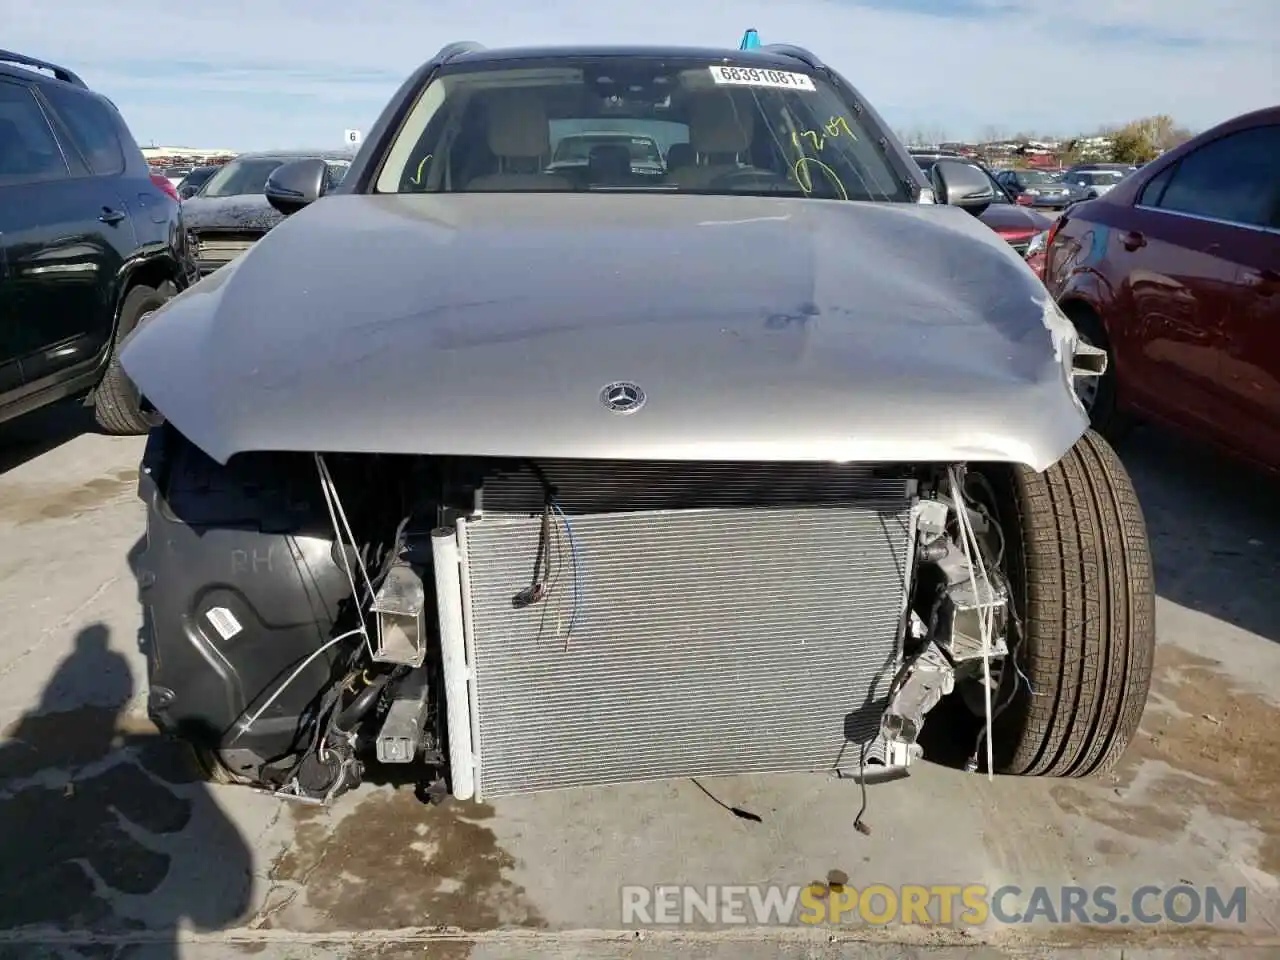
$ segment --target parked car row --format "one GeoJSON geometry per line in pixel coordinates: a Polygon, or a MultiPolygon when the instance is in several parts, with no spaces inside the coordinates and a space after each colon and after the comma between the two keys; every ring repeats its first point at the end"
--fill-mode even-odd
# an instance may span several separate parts
{"type": "Polygon", "coordinates": [[[1018,204],[1040,209],[1061,210],[1074,203],[1088,198],[1088,191],[1076,183],[1067,181],[1060,175],[1041,170],[1019,169],[1006,169],[995,172],[996,179],[1015,199],[1018,204]]]}
{"type": "Polygon", "coordinates": [[[989,168],[978,159],[948,152],[911,148],[909,152],[926,175],[930,173],[935,163],[942,158],[965,163],[981,171],[990,183],[993,195],[991,201],[978,215],[980,220],[992,228],[1026,259],[1036,273],[1042,276],[1045,237],[1053,221],[1044,215],[1017,203],[1015,197],[989,168]]]}
{"type": "Polygon", "coordinates": [[[262,152],[242,154],[216,170],[191,197],[183,200],[184,214],[191,243],[191,249],[201,276],[208,275],[244,252],[284,218],[268,202],[264,192],[269,176],[288,161],[308,158],[325,161],[325,191],[340,183],[354,155],[349,148],[301,150],[262,152]]]}

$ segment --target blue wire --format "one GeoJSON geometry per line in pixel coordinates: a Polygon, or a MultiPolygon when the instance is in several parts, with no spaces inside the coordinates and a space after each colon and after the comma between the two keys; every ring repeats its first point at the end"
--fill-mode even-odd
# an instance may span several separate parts
{"type": "Polygon", "coordinates": [[[571,557],[574,569],[574,607],[568,630],[570,635],[578,620],[582,607],[581,568],[572,526],[567,516],[557,502],[553,501],[552,505],[555,512],[560,518],[564,524],[569,542],[571,557]]]}
{"type": "Polygon", "coordinates": [[[1013,665],[1017,675],[1025,684],[1031,696],[1038,696],[1030,680],[1015,661],[1013,665]]]}

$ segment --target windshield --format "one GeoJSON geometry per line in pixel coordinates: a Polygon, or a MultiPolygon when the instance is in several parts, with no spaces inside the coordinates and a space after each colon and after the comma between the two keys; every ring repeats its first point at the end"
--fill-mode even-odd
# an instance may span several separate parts
{"type": "Polygon", "coordinates": [[[457,64],[444,68],[423,91],[386,155],[374,188],[385,193],[596,191],[787,195],[819,198],[911,202],[915,185],[896,171],[879,142],[885,135],[848,106],[829,81],[808,73],[728,65],[722,61],[619,56],[491,62],[479,67],[457,64]]]}
{"type": "Polygon", "coordinates": [[[1039,171],[1023,170],[1025,171],[1019,171],[1017,175],[1020,182],[1025,185],[1046,185],[1055,183],[1059,180],[1058,176],[1039,171]]]}
{"type": "Polygon", "coordinates": [[[266,182],[272,172],[282,164],[284,159],[240,159],[229,162],[210,178],[201,191],[199,196],[218,198],[263,193],[266,182]]]}

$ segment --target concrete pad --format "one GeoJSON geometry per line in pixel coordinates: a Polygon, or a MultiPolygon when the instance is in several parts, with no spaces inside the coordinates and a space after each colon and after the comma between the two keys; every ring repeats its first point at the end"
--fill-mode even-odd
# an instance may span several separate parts
{"type": "Polygon", "coordinates": [[[133,492],[142,441],[97,436],[74,409],[0,428],[0,888],[0,956],[108,956],[126,946],[128,957],[577,957],[899,957],[1120,956],[1246,956],[1280,949],[1280,814],[1273,800],[1280,763],[1276,726],[1280,689],[1280,512],[1266,487],[1223,462],[1141,433],[1122,452],[1139,486],[1156,553],[1159,637],[1156,681],[1141,735],[1115,775],[1100,781],[987,780],[943,763],[969,747],[949,737],[945,714],[933,717],[938,762],[921,764],[908,780],[869,788],[866,836],[852,827],[861,799],[857,784],[818,777],[734,777],[685,781],[541,794],[484,805],[421,806],[407,789],[367,785],[328,810],[291,806],[242,788],[210,786],[144,720],[145,668],[136,644],[140,617],[127,557],[142,531],[142,510],[133,492]],[[1246,889],[1244,922],[1087,925],[1064,924],[756,926],[624,923],[622,885],[816,884],[827,890],[947,884],[1036,887],[1113,885],[1122,901],[1140,886],[1246,889]],[[760,822],[737,819],[718,804],[748,809],[760,822]]]}

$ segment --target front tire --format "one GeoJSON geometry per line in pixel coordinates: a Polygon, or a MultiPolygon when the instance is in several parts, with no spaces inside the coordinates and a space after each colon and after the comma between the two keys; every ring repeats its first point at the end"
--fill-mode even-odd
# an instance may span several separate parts
{"type": "Polygon", "coordinates": [[[154,410],[148,409],[138,389],[126,375],[119,362],[119,352],[124,339],[152,313],[176,294],[176,287],[166,282],[157,289],[141,284],[134,285],[125,295],[107,369],[94,394],[94,409],[96,422],[105,433],[118,436],[135,436],[145,434],[162,419],[154,410]]]}
{"type": "Polygon", "coordinates": [[[1153,567],[1144,517],[1130,478],[1107,440],[1089,430],[1059,462],[1041,474],[1019,465],[1002,474],[1000,496],[1006,540],[1006,565],[1021,626],[1016,660],[1034,692],[1021,682],[1009,708],[996,720],[993,741],[999,773],[1075,778],[1106,773],[1115,767],[1138,729],[1150,688],[1155,642],[1153,567]]]}

